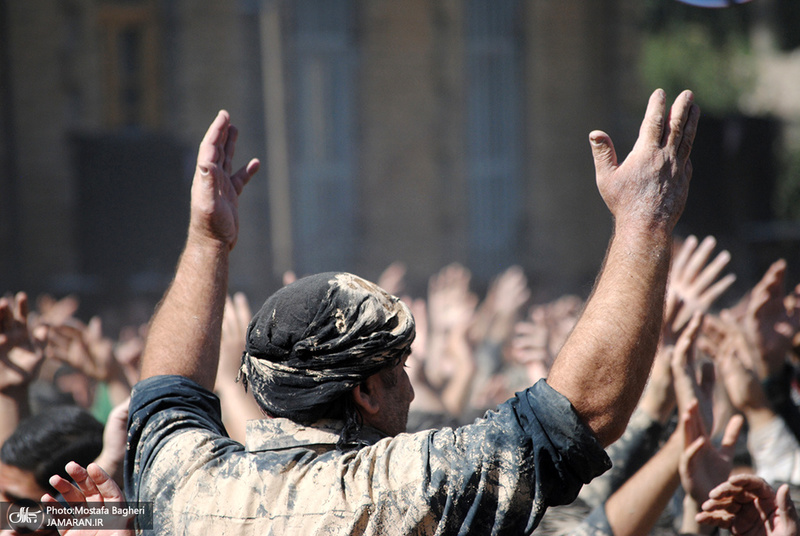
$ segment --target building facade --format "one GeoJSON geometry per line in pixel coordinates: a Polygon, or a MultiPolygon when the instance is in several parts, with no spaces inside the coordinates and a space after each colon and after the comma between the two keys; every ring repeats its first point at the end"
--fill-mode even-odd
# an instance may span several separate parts
{"type": "Polygon", "coordinates": [[[596,190],[587,133],[598,127],[610,133],[622,154],[632,146],[650,89],[639,87],[637,72],[639,1],[611,0],[600,3],[577,0],[245,0],[4,0],[2,7],[0,152],[2,200],[0,247],[13,253],[0,261],[5,288],[61,294],[74,291],[101,309],[133,299],[155,300],[167,285],[183,241],[188,214],[188,191],[197,144],[218,109],[228,109],[241,132],[237,157],[259,156],[263,168],[241,197],[240,239],[233,256],[231,285],[259,302],[278,286],[282,271],[349,270],[374,279],[394,260],[407,264],[409,292],[422,294],[428,277],[447,263],[461,262],[472,270],[477,289],[511,264],[522,265],[538,297],[588,292],[603,257],[611,226],[610,216],[596,190]]]}

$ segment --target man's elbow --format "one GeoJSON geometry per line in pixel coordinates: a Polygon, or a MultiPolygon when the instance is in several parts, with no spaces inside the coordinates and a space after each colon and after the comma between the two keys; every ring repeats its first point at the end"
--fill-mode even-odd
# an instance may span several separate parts
{"type": "Polygon", "coordinates": [[[620,438],[627,427],[630,417],[630,413],[622,413],[615,411],[609,411],[602,414],[598,414],[595,418],[589,419],[587,423],[589,427],[593,432],[598,441],[604,448],[610,445],[620,438]]]}

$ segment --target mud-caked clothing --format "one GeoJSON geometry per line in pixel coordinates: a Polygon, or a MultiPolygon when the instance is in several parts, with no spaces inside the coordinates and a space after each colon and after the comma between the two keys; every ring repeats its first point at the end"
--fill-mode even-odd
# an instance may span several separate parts
{"type": "Polygon", "coordinates": [[[342,423],[327,420],[308,427],[283,418],[249,421],[245,446],[227,437],[216,395],[181,376],[156,376],[140,382],[133,390],[130,408],[125,492],[129,501],[153,502],[155,534],[284,534],[288,535],[391,534],[530,534],[548,506],[573,501],[582,485],[609,468],[609,459],[589,429],[580,420],[568,400],[542,380],[468,426],[385,437],[375,429],[364,428],[360,437],[367,445],[337,451],[342,423]]]}

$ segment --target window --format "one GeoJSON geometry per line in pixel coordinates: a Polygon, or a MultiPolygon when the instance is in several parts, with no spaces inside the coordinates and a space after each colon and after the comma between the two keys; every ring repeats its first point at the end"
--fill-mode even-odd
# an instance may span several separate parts
{"type": "Polygon", "coordinates": [[[103,42],[102,50],[103,68],[103,115],[106,126],[113,128],[138,127],[157,127],[159,118],[158,107],[159,87],[157,71],[157,60],[159,53],[155,7],[152,1],[133,3],[108,3],[101,6],[99,18],[103,42]]]}
{"type": "Polygon", "coordinates": [[[470,268],[480,277],[491,277],[515,262],[515,254],[520,194],[519,190],[520,130],[521,123],[519,53],[515,24],[520,7],[518,0],[467,0],[466,62],[467,84],[467,155],[469,215],[470,268]]]}
{"type": "Polygon", "coordinates": [[[299,0],[293,4],[293,28],[292,53],[289,63],[291,75],[290,104],[292,123],[292,147],[294,251],[297,271],[303,273],[345,269],[352,258],[354,249],[356,193],[354,183],[355,50],[353,30],[353,6],[351,0],[299,0]]]}

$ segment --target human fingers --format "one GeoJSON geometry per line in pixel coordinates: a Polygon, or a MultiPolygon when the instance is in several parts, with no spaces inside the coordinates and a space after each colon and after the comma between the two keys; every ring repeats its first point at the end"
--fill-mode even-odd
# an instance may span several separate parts
{"type": "Polygon", "coordinates": [[[692,286],[695,293],[703,300],[706,298],[706,290],[716,281],[723,269],[727,266],[731,259],[730,254],[726,249],[717,255],[711,262],[707,264],[697,276],[692,286]]]}
{"type": "Polygon", "coordinates": [[[65,467],[65,469],[87,501],[92,501],[101,502],[101,494],[96,485],[94,480],[87,470],[75,462],[69,462],[65,467]]]}
{"type": "Polygon", "coordinates": [[[692,101],[689,108],[689,112],[684,125],[683,132],[677,154],[679,161],[686,161],[685,173],[689,179],[692,173],[692,165],[689,159],[694,140],[696,136],[697,128],[700,116],[700,109],[698,105],[693,102],[693,94],[691,98],[692,101]]]}
{"type": "Polygon", "coordinates": [[[15,296],[14,303],[15,301],[14,311],[14,315],[17,321],[27,323],[27,319],[29,312],[29,307],[28,298],[26,293],[20,290],[15,296]]]}
{"type": "Polygon", "coordinates": [[[681,142],[690,113],[694,97],[692,91],[684,90],[674,101],[668,113],[667,127],[662,136],[662,146],[671,148],[677,152],[681,142]]]}
{"type": "Polygon", "coordinates": [[[740,510],[742,505],[752,501],[753,495],[745,490],[741,485],[732,483],[730,479],[719,484],[709,492],[708,500],[704,502],[702,506],[703,510],[709,510],[723,508],[732,513],[736,513],[740,510]]]}
{"type": "MultiPolygon", "coordinates": [[[[701,510],[696,516],[696,520],[700,523],[713,525],[728,529],[730,528],[742,508],[742,504],[734,501],[729,498],[722,498],[720,499],[710,498],[702,502],[701,510]]],[[[719,485],[721,486],[725,484],[725,483],[719,485]]]]}
{"type": "Polygon", "coordinates": [[[282,278],[282,282],[283,286],[289,285],[297,280],[297,277],[294,271],[288,270],[283,273],[282,278]]]}
{"type": "Polygon", "coordinates": [[[702,421],[699,414],[699,407],[696,400],[691,400],[685,408],[681,411],[679,424],[684,440],[684,450],[692,444],[698,439],[704,437],[704,432],[702,426],[702,421]]]}
{"type": "Polygon", "coordinates": [[[744,417],[738,414],[731,417],[726,426],[724,431],[719,450],[720,455],[727,460],[732,460],[734,455],[736,443],[740,433],[744,425],[744,417]]]}
{"type": "Polygon", "coordinates": [[[230,174],[233,159],[235,151],[236,142],[238,138],[238,129],[234,125],[230,125],[226,141],[223,150],[223,168],[226,173],[230,174]]]}
{"type": "Polygon", "coordinates": [[[776,293],[780,291],[784,280],[787,267],[787,262],[783,259],[779,259],[771,264],[760,281],[755,286],[753,289],[748,309],[751,311],[757,311],[763,307],[776,293]]]}
{"type": "Polygon", "coordinates": [[[11,309],[11,303],[7,297],[2,297],[0,300],[0,344],[5,342],[7,335],[6,335],[10,330],[13,323],[13,313],[11,309]]]}
{"type": "Polygon", "coordinates": [[[728,479],[729,488],[725,489],[728,494],[735,492],[742,493],[735,490],[740,490],[748,492],[760,497],[765,498],[774,496],[774,492],[767,482],[762,478],[753,474],[743,473],[738,473],[730,476],[728,479]]]}
{"type": "MultiPolygon", "coordinates": [[[[64,500],[70,503],[82,503],[88,500],[87,498],[79,488],[68,480],[58,475],[54,475],[50,477],[49,482],[52,487],[56,489],[64,500]]],[[[42,498],[44,503],[47,497],[53,498],[48,494],[42,498]]]]}
{"type": "Polygon", "coordinates": [[[86,471],[89,477],[102,498],[103,502],[125,502],[125,498],[123,492],[106,471],[96,463],[91,463],[87,466],[86,471]]]}
{"type": "Polygon", "coordinates": [[[712,285],[702,294],[701,299],[703,305],[706,310],[736,281],[736,274],[727,274],[727,275],[712,285]]]}
{"type": "Polygon", "coordinates": [[[396,261],[386,267],[380,275],[377,282],[378,286],[382,288],[392,295],[399,295],[403,290],[405,283],[405,277],[407,269],[404,263],[396,261]]]}
{"type": "Polygon", "coordinates": [[[790,534],[797,534],[798,523],[800,525],[800,518],[795,507],[794,503],[791,498],[788,484],[782,484],[778,489],[776,495],[776,505],[778,509],[778,513],[779,517],[786,520],[787,524],[791,525],[789,529],[795,531],[790,534]]]}
{"type": "Polygon", "coordinates": [[[687,369],[687,374],[692,370],[694,361],[691,350],[695,343],[703,320],[703,314],[698,311],[693,314],[691,319],[679,337],[675,345],[675,352],[673,358],[674,363],[682,368],[691,367],[691,369],[687,369]]]}
{"type": "Polygon", "coordinates": [[[231,178],[231,182],[235,190],[237,195],[240,195],[244,187],[257,172],[260,168],[260,161],[254,158],[247,164],[239,169],[231,178]]]}
{"type": "Polygon", "coordinates": [[[595,167],[596,175],[598,179],[611,173],[618,165],[618,161],[613,142],[606,132],[598,131],[592,131],[589,136],[595,167]]]}
{"type": "Polygon", "coordinates": [[[650,96],[644,118],[640,128],[639,137],[636,143],[636,147],[641,143],[651,146],[656,146],[660,144],[664,132],[666,105],[666,94],[663,89],[657,89],[650,96]]]}
{"type": "MultiPolygon", "coordinates": [[[[692,481],[692,476],[698,472],[697,469],[701,464],[699,452],[706,447],[708,440],[702,435],[689,442],[686,438],[684,442],[685,444],[684,450],[681,454],[679,465],[679,470],[682,476],[682,480],[692,481]]],[[[683,485],[687,488],[685,491],[697,500],[702,500],[706,498],[701,496],[704,492],[697,489],[690,489],[693,487],[687,483],[683,485]]]]}
{"type": "Polygon", "coordinates": [[[691,254],[685,266],[684,272],[684,276],[688,283],[693,282],[706,264],[713,250],[716,246],[716,239],[710,235],[705,237],[691,254]]]}
{"type": "Polygon", "coordinates": [[[223,311],[223,317],[222,324],[223,332],[228,331],[235,327],[235,326],[238,321],[235,311],[233,301],[230,295],[226,293],[224,306],[223,311]]]}
{"type": "Polygon", "coordinates": [[[684,240],[677,252],[673,257],[671,269],[671,283],[676,283],[682,281],[685,268],[688,261],[694,251],[698,246],[698,241],[697,237],[693,235],[689,235],[684,240]]]}
{"type": "Polygon", "coordinates": [[[227,111],[220,110],[208,129],[200,145],[198,153],[198,167],[202,175],[208,175],[212,166],[218,165],[221,149],[226,139],[228,126],[230,122],[230,117],[227,111]]]}
{"type": "Polygon", "coordinates": [[[252,314],[247,297],[243,292],[236,292],[233,296],[233,307],[240,326],[245,330],[249,324],[252,314]]]}
{"type": "Polygon", "coordinates": [[[696,278],[696,285],[701,288],[706,288],[717,278],[722,271],[729,263],[731,259],[730,251],[726,250],[723,250],[718,253],[710,263],[706,261],[710,255],[711,251],[700,267],[702,269],[696,278]]]}

